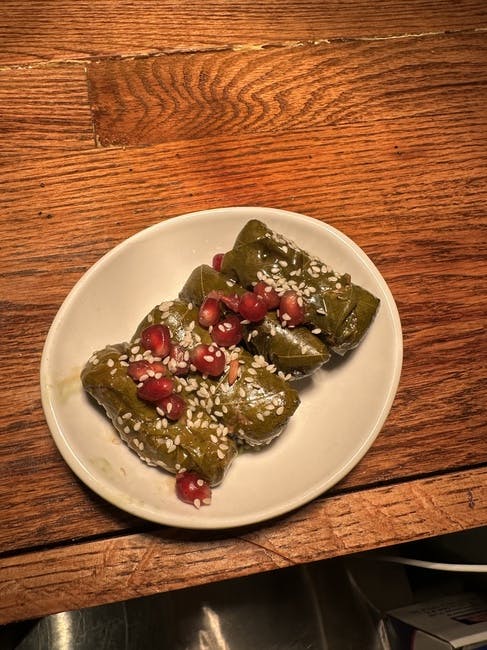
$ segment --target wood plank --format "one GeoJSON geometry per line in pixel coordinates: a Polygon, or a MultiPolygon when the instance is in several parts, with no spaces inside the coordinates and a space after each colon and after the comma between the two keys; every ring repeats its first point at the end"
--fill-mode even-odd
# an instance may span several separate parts
{"type": "Polygon", "coordinates": [[[95,3],[85,0],[3,0],[2,5],[2,23],[0,29],[0,65],[15,65],[43,61],[96,58],[123,55],[143,55],[171,51],[192,51],[242,45],[251,47],[289,42],[313,42],[324,39],[371,38],[483,28],[487,27],[487,10],[484,0],[465,0],[461,3],[451,0],[435,3],[424,0],[388,0],[381,3],[380,10],[365,0],[342,2],[338,0],[294,0],[284,3],[272,0],[263,4],[255,0],[242,0],[230,4],[224,0],[202,1],[144,0],[134,3],[129,1],[99,0],[95,3]]]}
{"type": "Polygon", "coordinates": [[[0,69],[0,131],[3,136],[0,142],[0,156],[10,165],[22,151],[31,158],[58,150],[80,150],[94,147],[94,138],[91,114],[87,96],[86,73],[81,65],[57,65],[42,68],[0,69]]]}
{"type": "Polygon", "coordinates": [[[0,415],[0,452],[3,461],[0,494],[9,494],[1,503],[0,549],[5,550],[86,536],[86,520],[92,534],[143,525],[103,503],[76,480],[62,462],[50,438],[41,410],[37,377],[42,346],[51,321],[66,294],[88,266],[118,242],[142,228],[181,212],[233,204],[267,205],[294,210],[323,219],[350,235],[369,253],[387,279],[396,298],[404,326],[405,360],[399,395],[383,432],[359,466],[337,488],[343,490],[487,461],[484,413],[485,393],[484,293],[486,268],[478,227],[485,225],[487,116],[481,107],[476,107],[460,122],[454,117],[422,118],[333,127],[301,133],[298,144],[295,135],[205,139],[138,149],[103,149],[47,155],[41,160],[24,159],[15,169],[5,168],[1,180],[4,203],[0,257],[3,328],[0,333],[0,363],[4,371],[0,378],[3,403],[0,415]],[[61,499],[70,506],[62,509],[51,507],[61,499]],[[34,481],[42,498],[32,493],[34,481]]]}
{"type": "Polygon", "coordinates": [[[192,54],[178,54],[138,59],[115,59],[93,62],[87,68],[97,142],[102,146],[131,146],[207,137],[306,130],[327,125],[450,113],[463,116],[466,95],[470,104],[483,104],[487,82],[487,32],[389,40],[358,41],[247,51],[222,51],[192,54]]]}
{"type": "Polygon", "coordinates": [[[159,529],[147,533],[91,542],[0,559],[0,585],[3,596],[0,606],[0,623],[42,616],[51,613],[147,595],[367,550],[428,537],[433,530],[436,534],[449,533],[485,523],[487,516],[487,472],[486,468],[414,481],[409,483],[319,500],[290,516],[267,526],[218,534],[159,529]]]}

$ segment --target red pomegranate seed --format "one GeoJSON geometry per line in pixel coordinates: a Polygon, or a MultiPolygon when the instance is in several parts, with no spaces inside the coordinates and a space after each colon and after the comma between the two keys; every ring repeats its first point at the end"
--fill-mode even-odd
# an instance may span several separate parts
{"type": "Polygon", "coordinates": [[[144,329],[141,334],[141,343],[144,348],[151,351],[155,355],[163,358],[169,354],[171,343],[171,336],[169,328],[165,325],[161,324],[153,324],[144,329]]]}
{"type": "Polygon", "coordinates": [[[235,312],[239,312],[239,307],[240,299],[237,294],[227,295],[220,295],[220,300],[231,310],[235,312]]]}
{"type": "Polygon", "coordinates": [[[176,493],[179,499],[184,502],[193,505],[198,508],[202,505],[210,505],[211,501],[211,488],[208,483],[204,480],[194,471],[179,473],[176,477],[176,493]]]}
{"type": "Polygon", "coordinates": [[[163,363],[155,362],[150,362],[147,360],[140,360],[142,361],[131,362],[126,370],[128,374],[133,380],[138,382],[143,380],[144,377],[146,379],[150,376],[160,373],[165,376],[166,372],[166,368],[163,363]]]}
{"type": "Polygon", "coordinates": [[[223,373],[225,366],[225,357],[223,352],[213,345],[199,344],[191,352],[191,361],[198,371],[203,374],[215,377],[219,376],[223,373]]]}
{"type": "Polygon", "coordinates": [[[220,306],[219,302],[216,298],[210,297],[206,297],[199,309],[198,320],[199,324],[203,327],[207,328],[216,324],[220,317],[220,306]]]}
{"type": "Polygon", "coordinates": [[[174,393],[168,396],[163,398],[157,402],[157,406],[163,411],[168,419],[175,421],[179,419],[185,411],[186,407],[186,402],[178,395],[174,393]]]}
{"type": "Polygon", "coordinates": [[[291,327],[301,324],[304,320],[305,313],[302,299],[294,290],[287,290],[282,296],[280,302],[278,314],[282,324],[291,327]]]}
{"type": "Polygon", "coordinates": [[[270,285],[267,284],[263,281],[259,281],[254,287],[253,291],[264,299],[267,305],[268,310],[273,310],[278,308],[280,303],[280,298],[278,294],[274,288],[270,285]]]}
{"type": "Polygon", "coordinates": [[[218,253],[213,256],[212,263],[212,268],[217,271],[220,272],[221,270],[224,253],[218,253]]]}
{"type": "Polygon", "coordinates": [[[173,391],[174,385],[173,380],[167,377],[156,378],[150,377],[138,388],[137,394],[139,398],[149,402],[157,402],[171,394],[173,391]]]}
{"type": "Polygon", "coordinates": [[[233,345],[237,345],[241,340],[243,335],[240,318],[235,314],[229,314],[217,323],[213,328],[211,334],[212,339],[218,346],[225,347],[229,347],[233,345]]]}
{"type": "Polygon", "coordinates": [[[263,319],[267,312],[267,305],[265,300],[260,296],[255,293],[247,291],[240,298],[238,311],[242,316],[245,319],[251,322],[257,322],[263,319]]]}
{"type": "Polygon", "coordinates": [[[178,376],[183,376],[189,373],[189,356],[187,359],[186,349],[178,344],[172,344],[169,355],[170,356],[170,360],[168,364],[168,367],[171,373],[178,376]]]}

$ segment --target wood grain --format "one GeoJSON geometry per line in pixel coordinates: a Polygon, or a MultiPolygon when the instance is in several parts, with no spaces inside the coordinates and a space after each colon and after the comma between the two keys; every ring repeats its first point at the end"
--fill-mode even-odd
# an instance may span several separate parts
{"type": "Polygon", "coordinates": [[[294,0],[284,3],[272,0],[263,4],[255,0],[243,0],[229,4],[226,0],[201,1],[142,1],[135,3],[129,1],[99,0],[95,3],[85,0],[3,0],[2,5],[2,21],[0,29],[0,65],[13,65],[58,60],[83,60],[102,57],[144,55],[170,51],[192,51],[241,46],[258,46],[291,42],[313,42],[324,39],[369,38],[487,28],[487,10],[483,0],[465,0],[461,3],[450,0],[435,4],[425,0],[385,0],[379,9],[366,0],[342,2],[338,0],[294,0]]]}
{"type": "Polygon", "coordinates": [[[114,59],[91,63],[87,69],[97,143],[102,146],[135,146],[206,137],[308,130],[327,125],[442,114],[463,114],[466,96],[473,102],[481,102],[487,82],[487,32],[389,40],[353,41],[242,52],[232,51],[173,55],[135,59],[114,59]]]}
{"type": "Polygon", "coordinates": [[[487,120],[480,114],[471,114],[467,125],[454,117],[422,118],[330,127],[294,135],[207,139],[152,147],[149,159],[146,149],[116,149],[55,153],[5,169],[1,181],[9,221],[3,224],[3,246],[0,250],[0,294],[3,298],[0,363],[7,370],[0,378],[4,403],[0,416],[2,470],[0,492],[9,495],[2,505],[1,547],[2,551],[85,536],[88,517],[91,535],[143,525],[105,505],[79,484],[61,460],[49,436],[40,405],[37,376],[42,346],[51,321],[68,291],[89,265],[128,235],[161,219],[192,209],[234,204],[261,204],[297,210],[325,220],[352,236],[370,254],[388,281],[398,303],[404,329],[405,355],[400,390],[384,431],[358,467],[337,488],[341,490],[487,462],[484,409],[485,395],[485,252],[478,228],[484,223],[487,120]],[[37,490],[32,491],[30,481],[15,481],[34,472],[37,490]],[[52,507],[60,497],[71,503],[68,510],[52,507]],[[33,230],[43,245],[41,251],[31,248],[33,230]],[[14,353],[8,344],[13,336],[17,343],[14,353]]]}
{"type": "Polygon", "coordinates": [[[29,157],[40,156],[59,150],[81,150],[93,147],[94,141],[92,119],[88,102],[85,70],[80,66],[61,65],[42,68],[26,69],[0,70],[0,131],[3,136],[0,140],[0,160],[10,165],[20,152],[24,151],[29,157]]]}
{"type": "Polygon", "coordinates": [[[439,477],[317,501],[287,518],[264,528],[238,530],[233,533],[204,533],[158,529],[144,534],[123,536],[106,541],[96,541],[0,559],[0,586],[4,595],[0,604],[0,623],[41,616],[55,612],[80,608],[95,602],[101,604],[216,581],[357,552],[370,547],[383,547],[397,543],[429,537],[432,532],[452,532],[484,523],[487,513],[487,469],[439,477]]]}
{"type": "Polygon", "coordinates": [[[384,0],[379,8],[369,1],[320,0],[209,2],[46,0],[6,0],[2,5],[0,41],[0,189],[2,196],[0,263],[0,520],[0,578],[4,621],[247,574],[486,524],[487,433],[485,423],[487,344],[485,334],[487,158],[487,6],[484,1],[384,0]],[[387,280],[398,304],[404,330],[404,366],[398,395],[382,433],[360,464],[330,493],[287,517],[241,531],[204,534],[156,528],[110,506],[75,479],[54,446],[41,410],[38,367],[49,326],[70,288],[101,255],[142,228],[189,211],[230,205],[264,205],[297,211],[324,220],[348,234],[369,254],[387,280]]]}

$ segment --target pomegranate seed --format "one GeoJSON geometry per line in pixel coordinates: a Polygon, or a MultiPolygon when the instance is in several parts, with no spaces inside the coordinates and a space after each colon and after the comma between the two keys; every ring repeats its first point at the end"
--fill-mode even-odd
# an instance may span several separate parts
{"type": "Polygon", "coordinates": [[[239,363],[238,359],[232,359],[229,364],[228,381],[229,385],[231,385],[235,382],[239,375],[240,364],[239,363]]]}
{"type": "Polygon", "coordinates": [[[191,352],[191,361],[198,371],[203,374],[215,377],[219,376],[223,373],[225,366],[225,354],[214,345],[198,344],[191,352]]]}
{"type": "Polygon", "coordinates": [[[280,298],[278,294],[273,287],[269,285],[262,281],[259,281],[254,287],[253,291],[264,299],[267,305],[267,310],[273,310],[278,308],[280,303],[280,298]]]}
{"type": "Polygon", "coordinates": [[[173,380],[167,377],[156,378],[150,377],[138,388],[137,394],[139,398],[149,402],[156,402],[169,395],[173,392],[174,385],[173,380]]]}
{"type": "Polygon", "coordinates": [[[217,271],[220,272],[221,270],[224,253],[218,253],[213,256],[212,263],[212,268],[217,271]]]}
{"type": "Polygon", "coordinates": [[[200,307],[198,317],[198,321],[201,326],[207,328],[216,324],[220,317],[220,307],[219,302],[216,298],[210,297],[205,298],[205,299],[200,307]]]}
{"type": "Polygon", "coordinates": [[[186,402],[178,395],[174,393],[168,396],[163,398],[157,402],[157,406],[162,409],[168,419],[175,421],[179,419],[184,412],[186,407],[186,402]]]}
{"type": "Polygon", "coordinates": [[[301,324],[304,320],[305,314],[303,302],[296,292],[292,290],[287,290],[282,296],[280,302],[278,314],[283,325],[292,327],[301,324]]]}
{"type": "Polygon", "coordinates": [[[235,312],[239,312],[239,307],[240,299],[237,294],[227,295],[220,295],[220,300],[231,310],[235,312]]]}
{"type": "Polygon", "coordinates": [[[179,473],[176,477],[176,493],[179,499],[184,502],[193,505],[198,508],[202,505],[209,505],[211,502],[211,489],[208,483],[204,480],[194,471],[179,473]]]}
{"type": "Polygon", "coordinates": [[[171,336],[169,328],[165,325],[161,324],[153,324],[144,329],[141,334],[141,343],[144,348],[151,351],[155,355],[163,358],[169,354],[171,342],[171,336]]]}
{"type": "Polygon", "coordinates": [[[166,368],[163,363],[155,362],[150,362],[147,360],[140,360],[142,361],[131,362],[126,370],[128,374],[133,380],[138,382],[155,374],[161,373],[162,375],[166,375],[166,368]]]}
{"type": "Polygon", "coordinates": [[[186,358],[186,349],[178,344],[172,344],[169,355],[170,356],[170,360],[168,364],[168,367],[171,373],[178,376],[183,376],[189,373],[189,358],[186,358]]]}
{"type": "Polygon", "coordinates": [[[238,310],[244,319],[248,320],[251,322],[257,322],[263,319],[267,312],[267,305],[265,300],[260,296],[252,292],[247,291],[240,298],[238,310]]]}
{"type": "Polygon", "coordinates": [[[212,340],[218,345],[222,347],[229,347],[233,345],[237,345],[241,340],[243,335],[240,319],[236,314],[229,314],[217,323],[213,328],[211,334],[212,340]]]}

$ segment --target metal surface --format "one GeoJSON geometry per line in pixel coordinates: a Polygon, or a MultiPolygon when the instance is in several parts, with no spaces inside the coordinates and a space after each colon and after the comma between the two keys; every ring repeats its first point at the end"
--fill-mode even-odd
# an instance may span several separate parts
{"type": "Polygon", "coordinates": [[[182,650],[328,650],[315,593],[305,570],[293,568],[161,595],[73,612],[66,612],[46,617],[24,630],[23,638],[9,647],[18,650],[139,650],[143,649],[182,650]]]}

